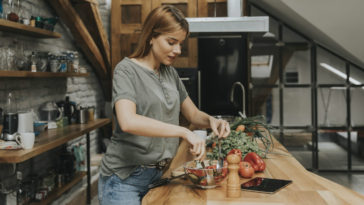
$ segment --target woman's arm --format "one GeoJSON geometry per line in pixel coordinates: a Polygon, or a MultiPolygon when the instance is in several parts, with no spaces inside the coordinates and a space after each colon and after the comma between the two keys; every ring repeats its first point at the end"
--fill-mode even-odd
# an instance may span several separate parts
{"type": "Polygon", "coordinates": [[[117,118],[120,126],[123,131],[129,133],[136,135],[152,137],[181,137],[187,140],[192,146],[191,150],[192,154],[197,155],[197,159],[202,159],[205,152],[205,141],[186,128],[179,126],[162,122],[151,118],[136,114],[136,104],[130,100],[122,99],[115,102],[115,109],[117,118]]]}
{"type": "Polygon", "coordinates": [[[195,126],[201,128],[211,128],[215,134],[219,136],[220,137],[226,138],[230,133],[230,128],[229,123],[224,120],[218,119],[215,118],[201,111],[197,108],[189,97],[187,97],[183,102],[181,106],[181,111],[185,118],[195,126]]]}

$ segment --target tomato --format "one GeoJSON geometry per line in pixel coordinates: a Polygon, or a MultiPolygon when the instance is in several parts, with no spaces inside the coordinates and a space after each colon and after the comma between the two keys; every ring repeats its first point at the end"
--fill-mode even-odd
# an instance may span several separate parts
{"type": "Polygon", "coordinates": [[[238,127],[237,125],[236,131],[239,131],[244,132],[245,128],[245,126],[243,125],[239,125],[238,127]]]}
{"type": "Polygon", "coordinates": [[[251,178],[254,174],[254,170],[250,163],[249,162],[245,162],[243,161],[239,163],[239,170],[238,170],[241,177],[246,178],[251,178]]]}

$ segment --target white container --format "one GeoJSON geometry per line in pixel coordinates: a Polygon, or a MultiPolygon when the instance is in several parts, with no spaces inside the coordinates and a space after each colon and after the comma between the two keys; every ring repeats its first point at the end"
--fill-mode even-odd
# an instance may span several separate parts
{"type": "Polygon", "coordinates": [[[33,122],[34,123],[33,117],[33,113],[31,112],[21,112],[23,113],[18,113],[18,132],[21,133],[30,132],[34,132],[33,122]]]}

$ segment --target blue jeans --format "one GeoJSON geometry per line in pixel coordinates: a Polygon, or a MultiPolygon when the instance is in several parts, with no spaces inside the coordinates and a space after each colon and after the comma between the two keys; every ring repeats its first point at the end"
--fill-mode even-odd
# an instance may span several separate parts
{"type": "Polygon", "coordinates": [[[100,205],[140,205],[141,201],[144,196],[148,191],[148,185],[161,178],[162,171],[155,168],[147,168],[143,166],[139,166],[129,177],[123,180],[114,174],[110,176],[103,176],[100,174],[98,182],[98,196],[100,205]]]}

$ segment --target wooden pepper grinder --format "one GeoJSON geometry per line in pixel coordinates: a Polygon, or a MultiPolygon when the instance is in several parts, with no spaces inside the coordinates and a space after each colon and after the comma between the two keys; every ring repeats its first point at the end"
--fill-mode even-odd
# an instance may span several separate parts
{"type": "Polygon", "coordinates": [[[229,171],[227,183],[227,197],[232,197],[237,198],[235,197],[240,197],[241,193],[240,184],[240,178],[238,174],[238,173],[240,158],[239,156],[235,154],[232,154],[227,156],[228,168],[229,171]]]}

